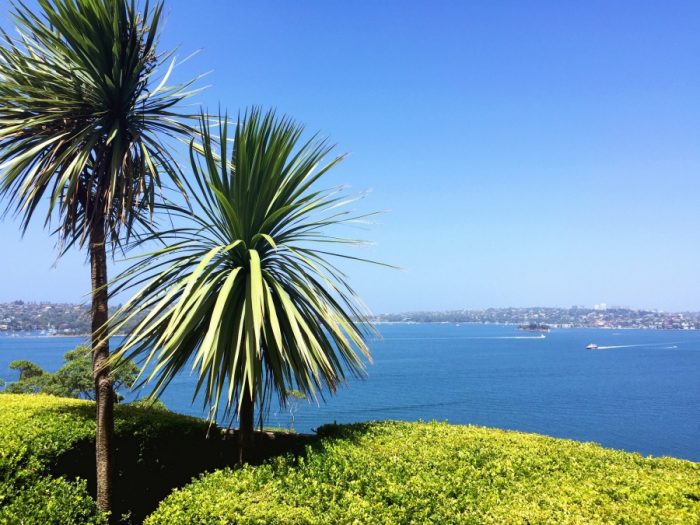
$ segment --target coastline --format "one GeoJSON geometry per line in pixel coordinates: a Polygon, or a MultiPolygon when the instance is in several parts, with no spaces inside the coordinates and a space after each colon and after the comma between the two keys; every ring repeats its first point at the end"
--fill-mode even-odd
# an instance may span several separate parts
{"type": "MultiPolygon", "coordinates": [[[[668,328],[648,326],[629,327],[617,326],[561,326],[554,324],[549,324],[550,330],[575,330],[579,329],[615,331],[628,331],[635,330],[669,332],[691,332],[700,331],[695,328],[668,328]]],[[[518,327],[522,323],[514,323],[506,322],[502,323],[492,322],[456,321],[373,321],[372,325],[447,325],[458,326],[462,325],[493,326],[509,326],[518,327]]],[[[0,338],[57,338],[91,338],[90,333],[68,334],[46,334],[18,331],[0,331],[0,338]]],[[[125,337],[127,334],[119,333],[112,337],[125,337]]],[[[532,330],[534,333],[538,330],[532,330]]]]}
{"type": "MultiPolygon", "coordinates": [[[[459,321],[373,321],[373,325],[468,325],[491,326],[513,326],[518,327],[521,323],[517,323],[503,322],[505,323],[489,322],[459,321]]],[[[645,326],[635,327],[609,326],[561,326],[554,324],[549,324],[551,330],[565,330],[586,329],[609,330],[642,330],[672,332],[688,332],[699,331],[694,328],[669,328],[645,326]]]]}

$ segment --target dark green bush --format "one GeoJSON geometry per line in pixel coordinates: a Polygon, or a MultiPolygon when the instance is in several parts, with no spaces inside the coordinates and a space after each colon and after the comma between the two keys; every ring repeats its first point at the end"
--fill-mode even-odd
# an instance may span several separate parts
{"type": "Polygon", "coordinates": [[[69,451],[79,442],[91,439],[94,434],[94,410],[90,402],[39,395],[24,395],[2,394],[0,398],[0,523],[6,524],[25,523],[99,523],[102,518],[96,509],[84,483],[45,477],[60,456],[69,451]]]}
{"type": "Polygon", "coordinates": [[[655,459],[589,444],[529,434],[439,423],[419,424],[388,422],[369,424],[321,428],[324,438],[302,458],[276,459],[265,465],[210,473],[182,489],[174,491],[146,521],[147,525],[209,524],[348,524],[471,523],[475,524],[546,523],[609,523],[642,524],[655,523],[700,524],[700,464],[669,458],[655,459]]]}
{"type": "MultiPolygon", "coordinates": [[[[95,459],[94,444],[94,406],[93,402],[43,395],[0,394],[0,523],[19,523],[15,518],[25,512],[24,522],[31,523],[91,523],[100,519],[89,495],[94,492],[95,459]],[[39,505],[32,511],[33,502],[51,502],[49,506],[39,505]],[[72,511],[76,520],[64,520],[72,511]],[[80,477],[88,482],[75,483],[80,477]]],[[[114,508],[116,515],[131,514],[136,521],[150,511],[172,488],[183,484],[199,473],[229,464],[235,460],[235,454],[217,432],[213,432],[210,439],[206,440],[207,422],[176,414],[163,409],[138,406],[118,405],[115,419],[117,471],[114,508]]]]}
{"type": "Polygon", "coordinates": [[[87,493],[85,480],[71,481],[60,478],[43,477],[25,488],[13,499],[0,510],[0,522],[4,525],[13,525],[18,524],[27,525],[106,524],[107,520],[99,512],[92,497],[87,493]]]}

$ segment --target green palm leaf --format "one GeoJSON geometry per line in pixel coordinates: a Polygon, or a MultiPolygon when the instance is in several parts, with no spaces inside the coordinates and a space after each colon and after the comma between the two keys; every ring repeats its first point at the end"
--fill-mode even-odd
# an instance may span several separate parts
{"type": "Polygon", "coordinates": [[[332,149],[324,140],[301,141],[303,128],[284,117],[254,109],[240,118],[233,137],[233,148],[228,158],[228,125],[226,119],[219,119],[220,140],[215,140],[209,122],[201,117],[201,143],[191,142],[192,181],[186,182],[195,210],[172,205],[167,206],[178,227],[139,239],[143,244],[170,238],[177,241],[143,256],[119,278],[114,294],[136,286],[135,296],[116,314],[112,330],[118,334],[132,318],[144,317],[118,349],[117,358],[143,358],[144,382],[152,380],[156,397],[178,373],[191,366],[198,378],[195,396],[201,393],[213,416],[223,401],[224,412],[240,411],[246,401],[261,402],[274,391],[283,404],[294,389],[313,399],[335,390],[348,373],[362,375],[370,355],[365,340],[371,329],[361,303],[331,258],[348,256],[327,246],[355,245],[358,241],[330,235],[336,226],[362,218],[341,207],[349,201],[342,191],[316,189],[316,182],[343,158],[339,157],[318,168],[332,149]]]}
{"type": "Polygon", "coordinates": [[[20,3],[13,12],[19,36],[14,38],[3,32],[0,53],[0,194],[8,200],[8,209],[21,216],[24,230],[28,226],[42,198],[47,195],[48,208],[46,222],[57,216],[58,232],[69,244],[86,242],[93,221],[104,222],[105,234],[117,245],[134,224],[149,218],[164,181],[182,189],[180,171],[170,152],[167,140],[185,136],[190,130],[175,106],[190,94],[190,84],[167,85],[175,61],[171,54],[157,54],[155,44],[163,7],[161,2],[139,14],[135,2],[103,0],[38,0],[41,14],[35,14],[20,3]],[[159,65],[170,63],[158,84],[159,65]]]}

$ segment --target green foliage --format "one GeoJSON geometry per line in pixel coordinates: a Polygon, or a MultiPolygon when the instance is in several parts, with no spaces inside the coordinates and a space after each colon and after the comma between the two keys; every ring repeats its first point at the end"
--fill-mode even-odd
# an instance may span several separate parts
{"type": "MultiPolygon", "coordinates": [[[[91,348],[84,346],[79,346],[64,355],[65,364],[54,374],[53,388],[49,389],[46,393],[65,397],[69,397],[94,399],[94,387],[93,370],[91,348]]],[[[136,377],[124,378],[124,373],[114,370],[112,375],[115,392],[121,387],[126,379],[129,388],[136,377]]]]}
{"type": "MultiPolygon", "coordinates": [[[[24,360],[14,361],[9,365],[11,369],[18,370],[20,375],[18,381],[9,384],[5,391],[9,393],[43,393],[65,397],[94,399],[94,386],[92,357],[91,348],[84,346],[79,346],[63,355],[66,363],[55,373],[46,372],[37,365],[29,361],[24,360]]],[[[139,369],[132,361],[124,360],[115,368],[111,372],[115,394],[124,387],[131,388],[138,374],[139,369]]]]}
{"type": "MultiPolygon", "coordinates": [[[[9,393],[20,394],[20,393],[35,394],[45,392],[49,387],[51,375],[41,369],[39,369],[42,373],[22,378],[22,374],[20,370],[20,379],[7,385],[5,392],[9,393]]],[[[10,364],[10,368],[19,363],[15,361],[10,364]]]]}
{"type": "Polygon", "coordinates": [[[18,496],[0,510],[0,525],[64,525],[69,524],[94,525],[107,523],[106,517],[98,511],[95,502],[88,493],[84,479],[73,483],[63,478],[53,478],[48,477],[38,479],[34,484],[22,490],[18,496]]]}
{"type": "Polygon", "coordinates": [[[9,393],[38,393],[45,392],[51,381],[51,375],[46,372],[34,363],[26,360],[14,360],[9,365],[10,369],[18,371],[19,375],[18,381],[10,383],[4,390],[9,393]]]}
{"type": "Polygon", "coordinates": [[[435,423],[386,422],[360,425],[322,427],[319,432],[325,436],[318,447],[310,448],[305,459],[279,459],[265,465],[210,473],[182,489],[174,491],[148,519],[146,525],[283,523],[290,524],[458,523],[471,524],[540,523],[559,524],[602,523],[646,524],[651,523],[698,523],[700,514],[700,464],[669,458],[655,459],[589,444],[522,433],[435,423]]]}
{"type": "MultiPolygon", "coordinates": [[[[62,464],[85,478],[94,476],[94,402],[43,395],[26,395],[4,394],[0,396],[0,525],[21,523],[20,516],[27,523],[99,523],[102,519],[86,489],[84,482],[74,480],[75,475],[55,478],[57,467],[62,464]]],[[[132,476],[119,485],[121,491],[136,484],[135,479],[146,478],[149,487],[156,483],[152,479],[166,477],[170,472],[163,463],[172,462],[176,456],[183,464],[182,451],[197,446],[202,447],[208,427],[204,421],[163,411],[128,405],[116,406],[115,431],[120,457],[120,476],[132,476]],[[163,451],[174,443],[180,443],[168,456],[163,451]]],[[[183,481],[204,469],[200,467],[178,475],[183,481]]],[[[199,453],[203,459],[208,451],[200,449],[199,453]]]]}
{"type": "Polygon", "coordinates": [[[39,366],[34,363],[27,360],[15,360],[9,364],[9,368],[13,370],[17,370],[19,373],[19,381],[29,379],[43,375],[45,373],[39,366]]]}
{"type": "Polygon", "coordinates": [[[160,2],[140,14],[136,2],[105,0],[38,0],[37,14],[21,2],[14,3],[13,18],[20,36],[14,38],[3,32],[0,51],[0,192],[20,217],[25,230],[43,197],[47,196],[47,224],[53,215],[58,215],[58,234],[69,243],[84,242],[93,222],[118,245],[122,228],[129,232],[134,224],[149,219],[163,185],[163,175],[180,188],[179,169],[164,139],[186,136],[189,131],[176,107],[189,94],[184,85],[167,85],[175,59],[156,50],[163,6],[160,2]],[[168,60],[170,65],[161,79],[157,77],[168,60]]]}
{"type": "Polygon", "coordinates": [[[198,372],[197,392],[202,391],[205,404],[212,406],[215,417],[221,399],[227,411],[241,407],[242,399],[260,401],[274,391],[284,403],[291,388],[315,399],[320,388],[334,390],[348,371],[361,375],[363,368],[362,355],[369,358],[364,329],[370,325],[352,322],[366,317],[344,275],[329,260],[336,256],[359,260],[336,252],[332,246],[355,244],[359,241],[336,237],[328,230],[360,218],[341,207],[349,201],[341,189],[322,190],[315,185],[342,157],[321,164],[333,148],[322,141],[301,142],[303,128],[289,119],[255,109],[241,118],[230,146],[227,119],[219,121],[220,141],[213,137],[208,120],[202,116],[200,127],[202,144],[192,143],[190,151],[193,182],[185,181],[194,209],[172,206],[167,208],[181,226],[146,237],[141,242],[164,241],[173,243],[146,255],[122,276],[114,294],[132,286],[143,286],[118,314],[112,328],[119,333],[134,315],[150,312],[124,340],[118,354],[123,357],[145,356],[156,365],[150,374],[156,395],[190,362],[198,372]]]}
{"type": "Polygon", "coordinates": [[[54,507],[30,510],[31,502],[54,501],[58,519],[70,512],[70,500],[74,501],[81,507],[75,509],[76,514],[91,507],[82,505],[89,496],[82,485],[77,484],[71,487],[68,481],[46,481],[41,479],[57,458],[82,440],[89,439],[94,435],[94,410],[91,404],[85,401],[61,399],[56,397],[39,395],[34,396],[3,394],[0,399],[0,523],[19,523],[14,518],[25,512],[28,520],[33,523],[41,523],[39,516],[47,523],[53,522],[44,514],[54,507]],[[31,488],[38,483],[37,489],[31,488]]]}
{"type": "Polygon", "coordinates": [[[138,407],[151,409],[158,410],[167,410],[167,407],[164,402],[160,399],[145,398],[143,399],[138,399],[128,404],[132,407],[138,407]]]}

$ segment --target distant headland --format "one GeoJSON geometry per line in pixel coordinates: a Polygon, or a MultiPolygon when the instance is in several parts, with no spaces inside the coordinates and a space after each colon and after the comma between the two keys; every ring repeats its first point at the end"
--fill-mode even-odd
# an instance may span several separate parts
{"type": "MultiPolygon", "coordinates": [[[[700,312],[666,312],[662,311],[624,308],[610,308],[598,306],[592,308],[575,306],[569,308],[543,307],[511,308],[491,308],[479,310],[424,311],[382,314],[371,316],[371,320],[378,323],[455,323],[510,324],[519,326],[522,330],[545,331],[551,328],[657,329],[700,330],[700,312]]],[[[0,334],[31,333],[45,335],[79,336],[90,333],[89,307],[85,304],[18,301],[0,304],[0,334]]]]}
{"type": "Polygon", "coordinates": [[[649,329],[700,330],[700,312],[665,312],[657,310],[650,310],[623,308],[608,308],[604,306],[597,306],[593,308],[575,306],[568,308],[546,307],[506,308],[493,308],[478,310],[423,311],[376,315],[371,318],[375,322],[457,323],[510,324],[517,325],[526,329],[539,330],[553,328],[597,328],[620,329],[649,329]]]}
{"type": "MultiPolygon", "coordinates": [[[[0,303],[0,335],[8,335],[22,333],[28,333],[36,335],[79,336],[89,334],[91,329],[89,306],[85,304],[38,302],[27,302],[19,300],[8,303],[0,303]]],[[[110,308],[110,313],[114,313],[119,306],[115,304],[115,308],[110,308]]]]}

